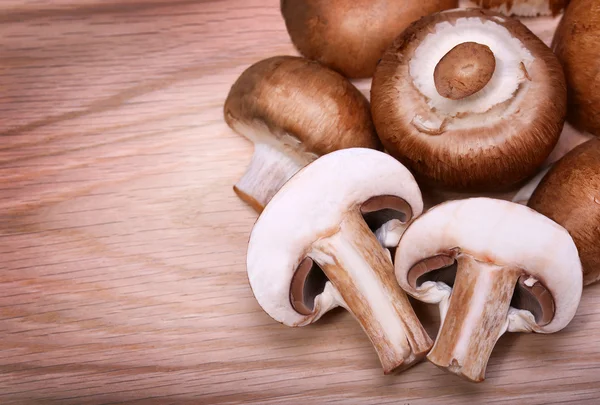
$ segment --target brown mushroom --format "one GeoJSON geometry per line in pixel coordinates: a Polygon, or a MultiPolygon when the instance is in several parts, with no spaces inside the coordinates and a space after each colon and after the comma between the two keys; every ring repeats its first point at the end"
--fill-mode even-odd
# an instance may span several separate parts
{"type": "Polygon", "coordinates": [[[310,59],[316,60],[348,77],[359,78],[372,76],[376,65],[383,52],[392,42],[394,38],[412,22],[424,16],[437,11],[458,7],[458,0],[300,0],[280,0],[281,11],[292,41],[301,54],[310,59]]]}
{"type": "MultiPolygon", "coordinates": [[[[497,13],[479,9],[447,11],[427,16],[416,22],[401,34],[384,54],[374,74],[371,92],[371,110],[376,129],[387,151],[407,166],[424,185],[460,191],[504,191],[533,176],[557,143],[563,126],[566,110],[566,87],[560,63],[547,46],[520,22],[497,13]],[[445,73],[455,72],[457,81],[462,82],[460,91],[452,95],[436,84],[440,81],[442,68],[445,73]],[[461,52],[462,58],[451,57],[457,51],[461,52]],[[491,50],[495,63],[487,50],[491,50]]],[[[452,83],[446,74],[442,81],[452,83]]],[[[459,87],[451,84],[453,91],[459,87]]]]}
{"type": "Polygon", "coordinates": [[[471,0],[470,2],[480,7],[500,12],[507,15],[514,15],[528,17],[533,17],[543,15],[548,15],[557,16],[566,7],[570,0],[471,0]]]}
{"type": "Polygon", "coordinates": [[[246,172],[233,188],[239,197],[260,212],[275,193],[298,170],[321,155],[340,149],[354,147],[382,149],[371,120],[368,101],[346,78],[314,61],[292,56],[277,56],[256,63],[243,72],[232,87],[224,105],[225,120],[230,127],[253,142],[255,146],[253,158],[246,172]]]}
{"type": "Polygon", "coordinates": [[[596,0],[577,0],[570,3],[555,33],[552,46],[554,51],[563,65],[568,87],[568,113],[567,118],[571,124],[580,130],[589,132],[600,137],[600,3],[596,0]]]}
{"type": "Polygon", "coordinates": [[[578,146],[556,163],[544,178],[534,192],[528,203],[530,207],[552,219],[567,229],[573,238],[578,250],[582,262],[584,286],[600,280],[600,139],[593,139],[578,146]]]}

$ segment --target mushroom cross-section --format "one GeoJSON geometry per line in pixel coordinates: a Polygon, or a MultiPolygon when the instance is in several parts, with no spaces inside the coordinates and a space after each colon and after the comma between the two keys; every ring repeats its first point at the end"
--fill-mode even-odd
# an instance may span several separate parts
{"type": "Polygon", "coordinates": [[[385,149],[409,168],[423,184],[458,191],[496,191],[507,189],[532,176],[556,145],[563,127],[566,111],[566,87],[561,65],[550,49],[520,22],[497,13],[479,9],[445,11],[424,17],[405,30],[384,53],[374,75],[371,91],[371,107],[374,124],[385,149]]]}
{"type": "Polygon", "coordinates": [[[570,0],[471,0],[470,3],[472,3],[483,8],[500,12],[507,15],[514,15],[528,17],[533,17],[543,15],[549,15],[556,16],[566,7],[570,0]]]}
{"type": "Polygon", "coordinates": [[[574,316],[580,300],[582,289],[581,265],[576,247],[568,232],[564,228],[528,207],[507,201],[484,198],[474,198],[440,204],[413,221],[406,230],[396,251],[395,262],[395,273],[400,286],[409,294],[418,300],[439,305],[442,323],[434,345],[427,357],[434,364],[471,381],[479,382],[484,379],[487,362],[497,340],[505,331],[551,333],[563,329],[574,316]]]}
{"type": "Polygon", "coordinates": [[[535,190],[528,203],[530,207],[555,221],[567,229],[573,238],[578,249],[583,269],[584,286],[600,280],[600,139],[595,138],[580,145],[567,154],[554,165],[535,190]]]}
{"type": "MultiPolygon", "coordinates": [[[[403,165],[384,153],[362,148],[355,148],[334,152],[320,158],[303,169],[289,180],[272,199],[260,216],[252,231],[248,247],[247,268],[250,285],[259,304],[274,319],[288,326],[303,326],[317,321],[324,313],[337,306],[345,307],[358,321],[370,339],[379,357],[385,373],[406,368],[422,359],[431,347],[432,342],[417,318],[405,294],[396,283],[390,255],[378,242],[367,223],[377,220],[379,211],[387,221],[392,212],[406,221],[419,215],[423,208],[420,190],[412,175],[403,165]]],[[[379,227],[379,223],[371,223],[371,227],[379,227]]]]}
{"type": "Polygon", "coordinates": [[[239,197],[259,212],[282,185],[298,170],[321,155],[343,148],[358,147],[382,149],[371,119],[368,100],[346,78],[314,61],[292,56],[276,56],[256,63],[243,72],[232,87],[224,105],[225,120],[230,127],[253,142],[255,147],[251,163],[243,176],[233,188],[239,197]]]}

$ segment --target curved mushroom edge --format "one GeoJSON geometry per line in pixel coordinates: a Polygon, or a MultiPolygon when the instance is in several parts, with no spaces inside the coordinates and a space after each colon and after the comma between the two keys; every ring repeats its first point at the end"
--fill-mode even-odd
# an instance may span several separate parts
{"type": "Polygon", "coordinates": [[[425,259],[438,256],[442,267],[447,267],[459,253],[465,253],[476,260],[508,268],[520,269],[523,283],[530,288],[538,283],[551,293],[554,304],[554,317],[544,325],[536,324],[534,316],[521,313],[514,317],[508,316],[508,331],[533,331],[541,333],[552,333],[563,329],[575,315],[581,297],[582,287],[581,265],[575,244],[567,231],[552,220],[525,206],[507,201],[480,197],[443,203],[431,209],[411,222],[401,239],[395,255],[395,273],[400,286],[410,295],[419,300],[430,303],[441,303],[448,298],[451,289],[445,281],[415,285],[409,281],[409,273],[414,266],[425,259]]]}
{"type": "Polygon", "coordinates": [[[582,264],[584,285],[592,284],[600,279],[600,217],[600,139],[592,139],[576,147],[557,162],[543,179],[533,193],[529,201],[528,206],[555,221],[566,229],[571,235],[578,249],[582,264]]]}
{"type": "Polygon", "coordinates": [[[549,16],[556,16],[562,12],[569,2],[569,0],[471,0],[470,3],[479,7],[499,12],[506,15],[514,15],[524,17],[549,16]]]}
{"type": "Polygon", "coordinates": [[[381,196],[394,196],[403,199],[410,208],[414,218],[420,215],[424,207],[419,188],[411,173],[397,161],[388,155],[374,150],[359,148],[352,148],[334,152],[318,159],[301,170],[290,179],[271,200],[258,219],[251,233],[247,255],[247,272],[251,288],[259,304],[274,319],[288,326],[301,326],[314,322],[324,313],[336,306],[344,304],[333,287],[328,282],[324,291],[315,298],[314,312],[308,315],[299,313],[290,302],[290,286],[295,273],[302,260],[311,256],[311,245],[320,239],[335,233],[347,212],[356,211],[359,215],[361,205],[372,197],[381,196]]]}
{"type": "Polygon", "coordinates": [[[414,23],[398,37],[383,55],[374,76],[371,92],[371,106],[374,123],[386,150],[413,171],[418,180],[439,187],[465,191],[481,191],[489,189],[506,189],[531,176],[544,161],[558,141],[566,116],[566,86],[561,65],[550,49],[520,22],[497,13],[479,9],[446,11],[428,16],[414,23]],[[474,42],[490,47],[498,63],[491,79],[483,89],[458,101],[440,96],[432,79],[438,62],[454,47],[465,42],[474,42]]]}

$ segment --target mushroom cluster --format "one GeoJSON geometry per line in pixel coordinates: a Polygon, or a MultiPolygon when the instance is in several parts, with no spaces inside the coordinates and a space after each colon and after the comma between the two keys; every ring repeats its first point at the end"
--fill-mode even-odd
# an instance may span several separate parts
{"type": "Polygon", "coordinates": [[[301,56],[274,56],[249,66],[233,85],[223,107],[226,124],[254,143],[254,155],[247,171],[234,187],[236,194],[260,214],[250,234],[247,253],[247,278],[258,304],[275,320],[291,328],[310,325],[338,306],[350,312],[370,340],[385,374],[401,371],[426,360],[469,381],[483,382],[488,360],[498,339],[506,332],[558,333],[576,316],[584,285],[600,280],[600,139],[589,140],[558,159],[556,150],[567,115],[576,127],[600,136],[594,122],[600,115],[596,89],[600,84],[600,67],[583,63],[583,56],[595,59],[599,48],[592,45],[599,30],[600,7],[592,0],[567,0],[475,1],[481,8],[459,9],[455,0],[413,1],[281,0],[280,8],[288,33],[301,56]],[[567,7],[554,41],[556,54],[521,22],[510,15],[556,15],[567,7]],[[407,297],[438,306],[441,323],[435,336],[429,336],[407,297]],[[424,203],[422,189],[453,193],[453,198],[436,205],[424,203]],[[348,79],[373,75],[369,101],[348,79]],[[514,191],[529,181],[529,185],[515,196],[514,191]],[[558,160],[550,169],[547,165],[551,159],[558,160]]]}

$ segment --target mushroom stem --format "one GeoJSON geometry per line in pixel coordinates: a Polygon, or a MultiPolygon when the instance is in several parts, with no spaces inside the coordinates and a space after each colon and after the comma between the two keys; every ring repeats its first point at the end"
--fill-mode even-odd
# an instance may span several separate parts
{"type": "Polygon", "coordinates": [[[423,359],[432,345],[432,341],[420,323],[405,294],[398,285],[395,279],[392,262],[358,212],[348,211],[335,233],[323,236],[313,244],[313,249],[309,255],[321,268],[343,298],[346,308],[358,321],[371,341],[378,355],[385,374],[407,368],[423,359]]]}
{"type": "Polygon", "coordinates": [[[473,382],[480,382],[484,380],[486,367],[492,351],[499,337],[506,332],[508,325],[508,314],[512,297],[517,281],[522,273],[521,269],[510,267],[504,267],[491,263],[478,261],[468,255],[463,254],[458,257],[458,268],[449,306],[433,348],[426,358],[439,367],[473,382]]]}
{"type": "Polygon", "coordinates": [[[297,172],[302,166],[278,149],[270,145],[262,143],[256,143],[254,153],[252,159],[246,171],[242,177],[234,187],[235,193],[245,202],[258,212],[260,213],[275,194],[291,176],[297,172]]]}

